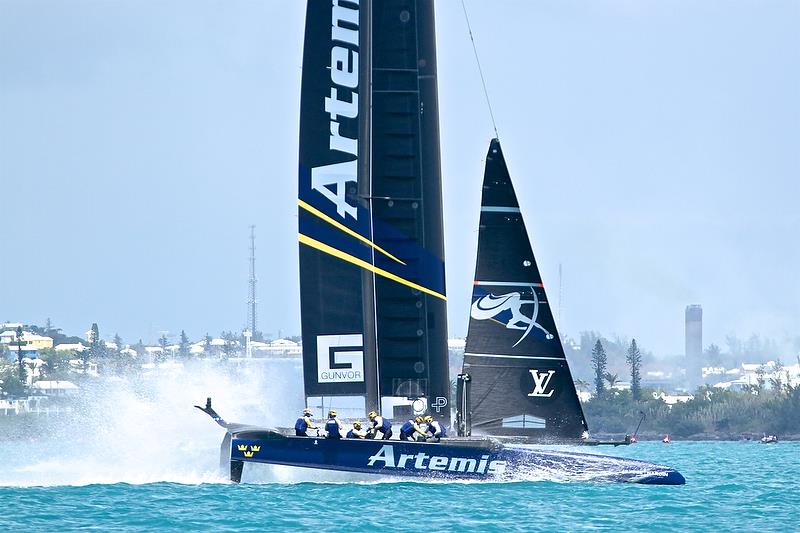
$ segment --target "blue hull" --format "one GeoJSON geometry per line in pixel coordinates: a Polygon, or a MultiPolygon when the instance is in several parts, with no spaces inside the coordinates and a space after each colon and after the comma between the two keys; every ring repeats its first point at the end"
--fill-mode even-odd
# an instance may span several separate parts
{"type": "Polygon", "coordinates": [[[502,445],[488,441],[453,440],[440,443],[369,440],[338,440],[309,437],[288,437],[269,431],[246,431],[241,434],[233,434],[229,447],[227,442],[223,443],[223,454],[230,450],[231,476],[240,478],[242,463],[250,462],[383,475],[393,477],[404,476],[447,479],[472,479],[501,481],[527,479],[602,481],[668,485],[681,485],[685,483],[684,477],[674,469],[641,461],[569,451],[539,446],[502,445]]]}

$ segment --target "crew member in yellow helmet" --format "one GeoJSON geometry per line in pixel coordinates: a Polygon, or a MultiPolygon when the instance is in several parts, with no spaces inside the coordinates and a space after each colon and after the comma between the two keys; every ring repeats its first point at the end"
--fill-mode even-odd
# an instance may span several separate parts
{"type": "Polygon", "coordinates": [[[389,440],[393,435],[391,422],[378,414],[376,411],[372,411],[367,415],[372,425],[368,432],[367,438],[372,438],[376,439],[389,440]]]}
{"type": "Polygon", "coordinates": [[[400,440],[425,440],[426,436],[425,432],[421,429],[421,425],[423,422],[423,417],[419,416],[409,420],[401,427],[400,434],[400,440]]]}
{"type": "Polygon", "coordinates": [[[343,430],[342,423],[338,420],[336,410],[330,410],[328,414],[328,419],[325,425],[325,429],[327,433],[327,439],[341,439],[342,437],[341,431],[343,430]]]}
{"type": "Polygon", "coordinates": [[[317,426],[314,425],[312,418],[312,410],[309,408],[305,408],[303,411],[302,417],[298,418],[295,425],[296,436],[307,436],[307,429],[317,429],[317,426]]]}
{"type": "Polygon", "coordinates": [[[442,426],[440,422],[436,420],[434,420],[432,416],[429,415],[424,417],[424,422],[426,425],[426,431],[427,439],[439,442],[441,438],[446,438],[446,430],[444,426],[442,426]]]}
{"type": "Polygon", "coordinates": [[[354,421],[352,429],[347,432],[346,438],[351,439],[362,439],[366,438],[367,432],[362,427],[360,421],[354,421]]]}

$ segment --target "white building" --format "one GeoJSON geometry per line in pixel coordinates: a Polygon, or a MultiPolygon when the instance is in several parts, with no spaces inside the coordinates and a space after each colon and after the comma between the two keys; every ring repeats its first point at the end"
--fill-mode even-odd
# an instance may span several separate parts
{"type": "Polygon", "coordinates": [[[268,343],[251,341],[251,347],[254,358],[300,358],[302,355],[302,344],[286,339],[277,339],[268,343]]]}
{"type": "Polygon", "coordinates": [[[667,394],[663,392],[654,392],[653,395],[654,398],[663,400],[670,408],[674,405],[678,403],[684,403],[690,401],[695,397],[692,395],[681,395],[679,394],[675,395],[667,394]]]}
{"type": "Polygon", "coordinates": [[[63,381],[36,381],[31,387],[32,391],[38,392],[50,396],[71,396],[77,394],[79,390],[78,386],[71,382],[61,380],[63,381]]]}
{"type": "Polygon", "coordinates": [[[765,363],[744,363],[738,368],[723,371],[726,380],[715,384],[714,387],[726,390],[748,390],[759,385],[761,380],[765,389],[773,389],[773,384],[778,382],[796,387],[800,385],[800,363],[784,366],[779,370],[776,361],[769,361],[765,363]]]}

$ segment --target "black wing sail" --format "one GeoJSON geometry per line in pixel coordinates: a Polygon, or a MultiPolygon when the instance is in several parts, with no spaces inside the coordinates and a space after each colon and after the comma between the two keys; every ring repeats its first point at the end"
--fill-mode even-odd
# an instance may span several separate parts
{"type": "Polygon", "coordinates": [[[383,254],[376,254],[375,265],[395,276],[376,276],[377,351],[381,397],[425,397],[438,406],[432,414],[444,420],[449,420],[449,407],[443,408],[449,396],[444,261],[444,248],[433,0],[381,0],[373,2],[372,97],[372,192],[371,207],[375,243],[393,253],[403,264],[383,254]]]}
{"type": "Polygon", "coordinates": [[[301,106],[299,188],[300,274],[305,396],[364,396],[368,410],[378,407],[385,397],[426,398],[438,404],[440,418],[448,418],[449,408],[443,409],[449,395],[442,210],[433,0],[309,0],[307,10],[301,106]]]}
{"type": "Polygon", "coordinates": [[[368,86],[358,64],[369,44],[363,42],[363,15],[357,2],[310,0],[307,5],[301,97],[299,159],[299,252],[304,380],[306,396],[365,396],[369,377],[365,372],[364,341],[362,266],[371,264],[370,246],[370,216],[367,204],[358,197],[360,183],[366,179],[360,166],[365,150],[362,100],[368,86]]]}
{"type": "Polygon", "coordinates": [[[553,440],[579,438],[588,429],[525,227],[499,141],[494,138],[487,153],[481,208],[477,261],[463,371],[471,377],[470,408],[473,434],[528,436],[553,440]]]}

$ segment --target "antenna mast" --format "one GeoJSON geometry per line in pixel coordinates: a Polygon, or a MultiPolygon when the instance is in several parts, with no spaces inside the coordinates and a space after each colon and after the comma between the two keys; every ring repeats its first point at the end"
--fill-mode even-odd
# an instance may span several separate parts
{"type": "Polygon", "coordinates": [[[257,281],[255,273],[255,232],[254,234],[255,225],[250,225],[250,247],[249,270],[249,286],[248,309],[247,326],[252,334],[255,334],[257,323],[257,315],[256,306],[257,302],[256,295],[256,283],[257,281]]]}

